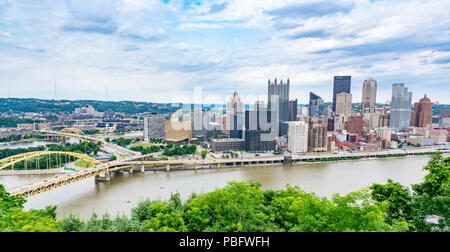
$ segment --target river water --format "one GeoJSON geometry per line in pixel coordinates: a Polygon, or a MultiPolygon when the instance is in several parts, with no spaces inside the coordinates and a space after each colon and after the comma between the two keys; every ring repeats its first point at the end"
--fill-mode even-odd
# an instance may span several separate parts
{"type": "MultiPolygon", "coordinates": [[[[388,177],[407,186],[421,182],[426,173],[422,169],[431,157],[427,156],[409,157],[350,161],[318,163],[308,163],[289,166],[261,166],[214,169],[191,171],[150,172],[129,174],[124,174],[113,176],[110,182],[97,183],[91,178],[31,197],[25,205],[26,209],[43,208],[48,205],[56,205],[58,218],[62,218],[72,213],[84,218],[88,218],[95,212],[100,215],[106,213],[113,215],[120,214],[130,215],[131,210],[139,201],[148,198],[155,200],[167,200],[172,192],[179,192],[184,200],[192,193],[203,193],[225,186],[228,181],[260,181],[265,189],[282,189],[287,184],[297,186],[308,192],[314,192],[322,196],[330,196],[335,193],[345,194],[369,186],[373,183],[385,183],[388,177]]],[[[46,176],[28,175],[29,176],[0,177],[0,184],[4,184],[6,188],[10,188],[46,178],[46,176]]]]}
{"type": "Polygon", "coordinates": [[[48,144],[56,144],[75,143],[79,143],[79,140],[70,138],[71,139],[67,139],[65,142],[55,142],[39,140],[35,141],[28,141],[12,143],[0,143],[0,149],[9,149],[28,148],[41,146],[45,146],[48,144]]]}

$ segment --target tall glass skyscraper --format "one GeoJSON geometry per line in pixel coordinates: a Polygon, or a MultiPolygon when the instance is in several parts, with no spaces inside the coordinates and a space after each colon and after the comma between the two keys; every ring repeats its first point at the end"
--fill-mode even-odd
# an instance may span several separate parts
{"type": "Polygon", "coordinates": [[[351,88],[351,76],[336,76],[334,77],[333,92],[333,104],[332,111],[335,112],[336,110],[336,98],[337,94],[344,92],[350,94],[351,88]]]}
{"type": "Polygon", "coordinates": [[[324,100],[319,96],[311,92],[310,91],[309,108],[309,115],[310,117],[319,116],[328,116],[328,105],[324,103],[324,100]]]}
{"type": "Polygon", "coordinates": [[[391,102],[390,123],[390,127],[397,129],[401,131],[405,130],[410,124],[411,112],[412,92],[408,92],[408,88],[402,83],[394,83],[392,86],[392,98],[391,102]]]}

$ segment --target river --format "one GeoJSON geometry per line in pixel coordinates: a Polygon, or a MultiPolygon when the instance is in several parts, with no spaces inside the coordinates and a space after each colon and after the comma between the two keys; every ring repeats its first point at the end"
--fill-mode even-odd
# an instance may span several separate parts
{"type": "Polygon", "coordinates": [[[40,140],[32,141],[28,141],[9,143],[0,143],[0,149],[9,149],[28,148],[41,146],[45,146],[49,144],[56,144],[75,143],[79,143],[79,140],[70,138],[71,139],[66,139],[66,141],[64,142],[56,142],[40,140]]]}
{"type": "MultiPolygon", "coordinates": [[[[307,163],[290,166],[263,166],[228,168],[191,171],[150,172],[116,175],[107,183],[94,183],[94,177],[31,197],[25,205],[26,209],[43,208],[48,205],[56,205],[58,219],[73,213],[83,218],[89,218],[94,211],[98,214],[108,213],[112,215],[121,214],[129,215],[131,211],[139,201],[148,198],[155,200],[164,200],[169,198],[172,192],[179,192],[184,200],[192,193],[203,193],[225,186],[228,181],[260,181],[265,189],[282,189],[287,184],[298,186],[308,192],[314,192],[322,196],[330,196],[335,193],[345,194],[369,186],[373,183],[385,183],[388,177],[407,186],[421,182],[426,172],[421,169],[429,161],[429,156],[408,157],[336,162],[318,163],[307,163]]],[[[4,184],[6,188],[18,186],[38,180],[45,179],[45,175],[0,177],[0,184],[4,184]]]]}

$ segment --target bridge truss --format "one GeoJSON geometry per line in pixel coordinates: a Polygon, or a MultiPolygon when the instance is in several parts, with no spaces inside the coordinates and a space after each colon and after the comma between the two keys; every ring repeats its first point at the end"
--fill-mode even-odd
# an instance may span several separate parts
{"type": "MultiPolygon", "coordinates": [[[[95,167],[84,169],[83,171],[56,179],[32,186],[26,186],[17,191],[11,192],[11,196],[29,197],[44,192],[88,178],[93,176],[97,176],[101,174],[109,173],[108,167],[99,161],[86,155],[72,152],[52,151],[39,151],[37,152],[33,152],[25,153],[13,156],[0,160],[0,170],[10,167],[14,170],[14,165],[23,162],[26,170],[28,160],[33,159],[39,160],[41,156],[46,156],[46,160],[50,160],[50,155],[56,156],[57,160],[57,167],[62,164],[64,159],[69,157],[85,161],[95,167]]],[[[37,162],[37,168],[39,168],[39,162],[37,162]]]]}

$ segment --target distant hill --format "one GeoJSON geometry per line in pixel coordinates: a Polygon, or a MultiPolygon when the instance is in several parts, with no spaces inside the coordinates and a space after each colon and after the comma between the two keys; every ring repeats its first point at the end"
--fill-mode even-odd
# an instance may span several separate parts
{"type": "Polygon", "coordinates": [[[73,101],[69,100],[49,100],[29,98],[0,98],[0,113],[9,112],[16,113],[27,112],[44,113],[48,112],[61,113],[73,113],[76,108],[85,107],[91,104],[98,112],[104,112],[108,110],[130,114],[150,112],[163,113],[174,112],[181,107],[172,107],[172,104],[168,104],[145,102],[123,101],[116,102],[110,101],[109,102],[92,100],[77,100],[73,101]]]}

